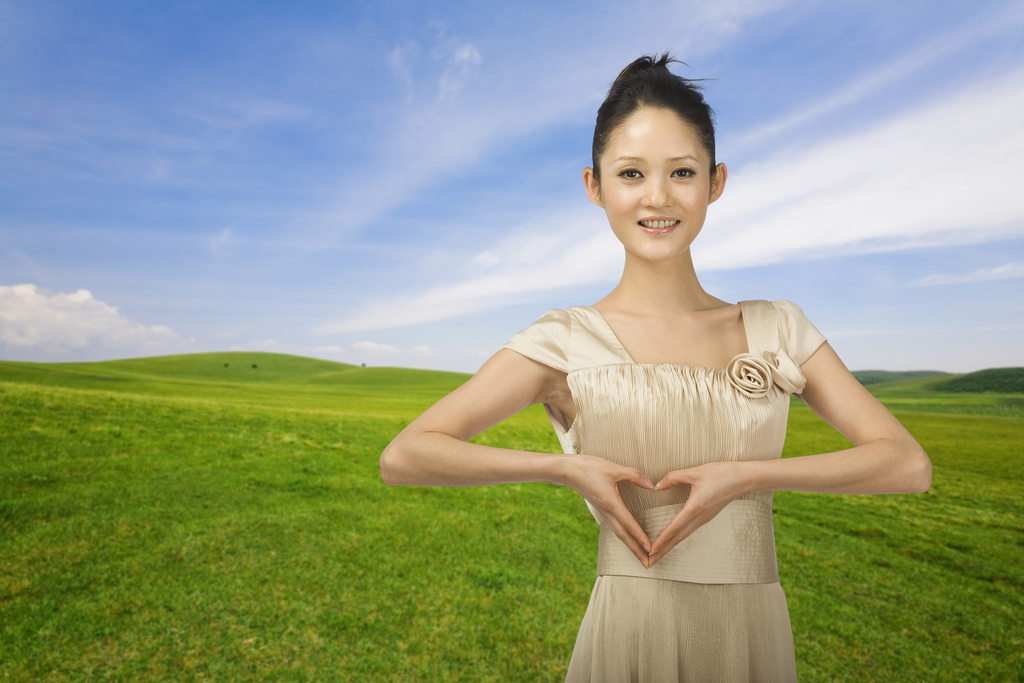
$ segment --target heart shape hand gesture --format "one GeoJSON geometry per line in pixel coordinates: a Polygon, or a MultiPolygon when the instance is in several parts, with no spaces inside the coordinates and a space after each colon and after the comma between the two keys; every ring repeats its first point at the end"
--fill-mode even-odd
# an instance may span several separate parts
{"type": "Polygon", "coordinates": [[[652,545],[649,567],[662,558],[672,549],[701,526],[709,522],[733,500],[745,492],[747,480],[744,476],[744,462],[713,462],[668,473],[654,488],[660,492],[679,485],[690,485],[690,493],[682,507],[673,518],[656,536],[652,545]]]}
{"type": "Polygon", "coordinates": [[[745,483],[741,463],[716,462],[670,472],[655,486],[639,469],[622,466],[597,456],[575,455],[566,483],[579,493],[601,513],[616,535],[630,550],[645,567],[649,568],[694,531],[714,518],[726,505],[744,492],[745,483]],[[680,485],[688,485],[692,488],[684,505],[652,541],[624,504],[618,489],[619,482],[628,482],[643,488],[661,491],[680,485]]]}

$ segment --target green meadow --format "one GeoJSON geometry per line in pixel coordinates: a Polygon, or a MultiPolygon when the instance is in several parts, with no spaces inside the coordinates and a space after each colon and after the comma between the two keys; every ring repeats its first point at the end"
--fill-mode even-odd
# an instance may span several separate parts
{"type": "MultiPolygon", "coordinates": [[[[378,456],[390,439],[421,410],[466,379],[458,374],[354,366],[272,354],[236,352],[83,364],[0,363],[0,681],[162,681],[561,681],[594,578],[597,529],[584,504],[570,489],[542,484],[453,489],[386,487],[379,479],[378,456]]],[[[943,390],[949,375],[870,385],[920,441],[934,461],[934,486],[924,495],[870,497],[777,493],[775,519],[780,568],[790,607],[801,677],[805,681],[908,681],[1021,680],[1024,665],[1024,394],[943,390]]],[[[536,407],[476,437],[479,442],[542,451],[559,450],[543,412],[536,407]]],[[[846,441],[796,401],[791,414],[786,456],[843,448],[846,441]]]]}

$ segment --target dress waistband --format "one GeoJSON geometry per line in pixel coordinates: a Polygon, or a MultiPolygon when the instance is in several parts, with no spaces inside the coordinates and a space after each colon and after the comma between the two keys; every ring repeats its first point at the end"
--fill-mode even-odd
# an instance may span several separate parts
{"type": "MultiPolygon", "coordinates": [[[[621,542],[607,523],[601,524],[597,575],[620,575],[708,584],[774,583],[779,580],[773,531],[771,506],[755,500],[739,499],[731,502],[712,520],[699,528],[681,542],[651,568],[647,570],[626,545],[621,542]]],[[[638,511],[633,515],[651,539],[670,522],[683,504],[677,504],[638,511]]]]}

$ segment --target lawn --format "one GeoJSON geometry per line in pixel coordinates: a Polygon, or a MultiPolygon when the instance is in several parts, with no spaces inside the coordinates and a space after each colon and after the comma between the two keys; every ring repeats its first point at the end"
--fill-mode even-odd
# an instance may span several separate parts
{"type": "MultiPolygon", "coordinates": [[[[429,403],[464,380],[464,375],[354,366],[270,354],[235,353],[84,364],[44,365],[0,362],[0,680],[561,681],[594,576],[597,528],[581,500],[569,489],[542,484],[463,489],[388,488],[380,482],[376,458],[391,437],[429,403]]],[[[851,497],[778,492],[775,507],[780,569],[791,608],[801,680],[1017,680],[1023,671],[1024,421],[1021,395],[942,393],[929,378],[871,386],[917,436],[936,464],[932,491],[918,496],[851,497]]],[[[477,437],[482,442],[535,450],[558,450],[542,410],[532,409],[477,437]]],[[[843,447],[845,442],[799,403],[793,406],[787,456],[843,447]]]]}

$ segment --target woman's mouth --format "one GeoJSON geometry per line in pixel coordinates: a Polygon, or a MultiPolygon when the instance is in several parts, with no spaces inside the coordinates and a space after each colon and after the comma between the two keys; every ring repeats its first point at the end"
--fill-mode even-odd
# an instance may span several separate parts
{"type": "Polygon", "coordinates": [[[662,220],[642,220],[637,223],[644,231],[650,234],[664,234],[671,231],[679,224],[679,220],[669,219],[662,220]]]}

